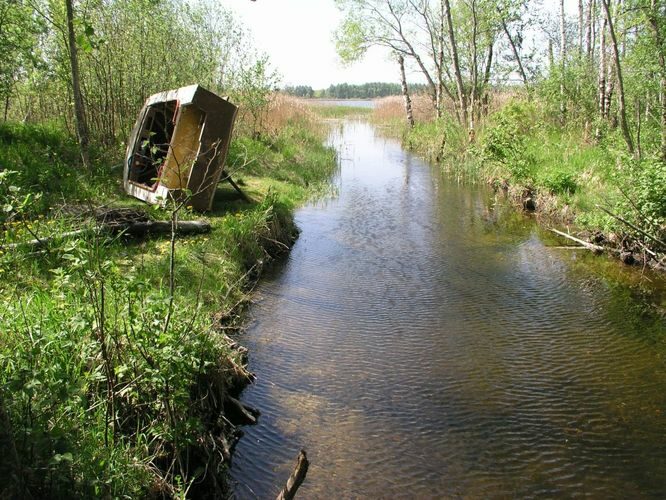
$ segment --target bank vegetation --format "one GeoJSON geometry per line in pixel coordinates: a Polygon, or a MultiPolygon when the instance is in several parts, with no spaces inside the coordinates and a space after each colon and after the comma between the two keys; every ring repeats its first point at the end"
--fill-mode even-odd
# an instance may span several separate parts
{"type": "Polygon", "coordinates": [[[232,338],[242,325],[242,313],[254,283],[269,259],[288,249],[296,235],[291,209],[323,186],[337,165],[334,152],[322,146],[323,133],[314,114],[295,100],[272,93],[278,79],[263,54],[256,52],[244,27],[216,4],[209,2],[122,0],[106,2],[44,2],[40,0],[0,1],[0,97],[4,108],[0,136],[0,450],[0,498],[72,498],[219,497],[228,494],[224,476],[240,426],[256,417],[233,397],[253,378],[245,367],[246,353],[232,338]],[[153,93],[194,83],[230,98],[240,109],[226,167],[248,198],[220,185],[212,211],[204,215],[192,212],[186,203],[167,203],[165,209],[151,208],[127,197],[121,187],[125,142],[145,98],[153,93]],[[168,230],[166,235],[134,235],[126,229],[155,220],[203,220],[210,231],[197,235],[168,230]]]}

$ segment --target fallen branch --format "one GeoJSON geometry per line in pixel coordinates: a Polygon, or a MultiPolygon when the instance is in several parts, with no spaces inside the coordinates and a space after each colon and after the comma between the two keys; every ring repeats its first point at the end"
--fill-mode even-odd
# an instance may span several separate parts
{"type": "Polygon", "coordinates": [[[552,228],[548,229],[554,233],[571,240],[579,244],[583,247],[595,253],[601,253],[606,250],[604,247],[590,243],[575,237],[571,235],[557,230],[552,228]]]}
{"type": "MultiPolygon", "coordinates": [[[[127,234],[137,236],[141,236],[149,234],[170,234],[172,227],[171,221],[146,221],[144,222],[136,222],[128,224],[114,227],[115,230],[119,230],[127,234]]],[[[180,234],[203,234],[211,231],[211,225],[208,221],[198,220],[193,221],[178,221],[176,225],[176,232],[180,234]]]]}
{"type": "MultiPolygon", "coordinates": [[[[71,231],[48,237],[3,245],[2,248],[11,250],[15,249],[28,247],[33,249],[45,246],[53,241],[70,238],[107,231],[120,232],[135,236],[144,236],[150,234],[170,234],[171,230],[171,221],[143,221],[118,224],[117,222],[107,223],[103,223],[96,227],[87,228],[71,231]]],[[[211,226],[209,222],[205,221],[178,221],[177,226],[177,233],[182,234],[203,234],[211,231],[211,226]]]]}
{"type": "Polygon", "coordinates": [[[662,241],[658,238],[643,230],[633,224],[620,216],[613,213],[609,210],[597,204],[595,206],[617,220],[625,224],[636,231],[660,245],[662,249],[666,247],[666,243],[662,241]]]}
{"type": "Polygon", "coordinates": [[[294,498],[297,491],[300,486],[305,479],[309,465],[309,462],[305,450],[301,450],[298,456],[296,465],[285,486],[276,498],[276,500],[291,500],[294,498]]]}

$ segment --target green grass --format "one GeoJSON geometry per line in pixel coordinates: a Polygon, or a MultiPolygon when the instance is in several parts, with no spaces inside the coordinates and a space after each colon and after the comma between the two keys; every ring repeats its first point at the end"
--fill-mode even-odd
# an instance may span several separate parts
{"type": "MultiPolygon", "coordinates": [[[[169,238],[84,237],[51,242],[42,253],[4,247],[0,250],[0,330],[0,451],[7,459],[0,462],[0,496],[22,496],[28,490],[34,498],[180,496],[193,484],[190,494],[215,491],[210,480],[201,482],[204,470],[216,470],[221,456],[211,450],[232,427],[221,418],[224,395],[247,381],[241,354],[230,347],[226,335],[239,327],[251,284],[269,258],[287,249],[296,234],[291,210],[324,186],[337,165],[334,152],[322,146],[321,137],[297,127],[289,127],[273,138],[235,140],[228,159],[235,178],[253,201],[244,201],[228,186],[219,186],[213,211],[205,215],[214,228],[209,234],[175,239],[175,292],[172,304],[169,291],[172,250],[169,238]]],[[[32,238],[34,232],[41,237],[78,227],[86,222],[51,208],[53,203],[130,206],[167,219],[168,214],[125,197],[121,189],[121,171],[100,164],[92,174],[80,170],[75,144],[55,129],[10,125],[0,129],[0,154],[6,174],[0,186],[4,206],[13,205],[4,216],[2,244],[32,238]],[[38,203],[21,204],[25,197],[34,197],[43,192],[38,203]]],[[[181,219],[202,217],[184,209],[178,214],[181,219]]]]}

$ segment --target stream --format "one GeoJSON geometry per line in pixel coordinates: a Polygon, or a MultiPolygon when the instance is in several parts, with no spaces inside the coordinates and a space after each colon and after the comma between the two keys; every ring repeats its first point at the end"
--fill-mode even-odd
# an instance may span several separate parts
{"type": "Polygon", "coordinates": [[[236,498],[274,498],[288,478],[300,448],[306,448],[311,464],[298,498],[457,497],[481,498],[583,496],[603,498],[666,498],[666,321],[644,300],[646,292],[664,310],[664,280],[602,257],[554,247],[563,244],[484,186],[462,185],[407,151],[363,121],[343,121],[332,126],[329,142],[339,152],[340,169],[334,180],[335,194],[299,209],[295,216],[302,233],[289,255],[272,266],[260,283],[248,330],[239,339],[250,351],[250,368],[259,379],[242,393],[243,401],[262,410],[258,425],[247,428],[235,451],[231,476],[236,498]]]}

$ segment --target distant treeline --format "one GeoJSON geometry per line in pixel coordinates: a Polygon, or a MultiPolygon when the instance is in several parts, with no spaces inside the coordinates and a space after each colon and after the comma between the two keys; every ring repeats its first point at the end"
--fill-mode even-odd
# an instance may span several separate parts
{"type": "MultiPolygon", "coordinates": [[[[287,94],[300,97],[311,98],[315,97],[322,98],[349,99],[349,98],[366,99],[396,95],[401,95],[401,86],[397,83],[375,82],[361,84],[352,84],[344,83],[330,86],[326,89],[319,90],[315,90],[311,87],[302,85],[296,86],[287,86],[282,90],[287,94]]],[[[425,85],[421,84],[412,84],[410,87],[411,92],[425,90],[425,85]]]]}

